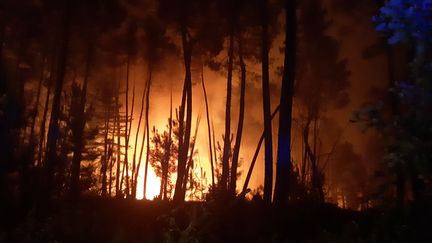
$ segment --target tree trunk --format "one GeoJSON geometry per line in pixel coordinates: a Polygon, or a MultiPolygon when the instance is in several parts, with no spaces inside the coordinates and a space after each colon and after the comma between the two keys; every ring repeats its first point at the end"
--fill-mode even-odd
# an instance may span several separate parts
{"type": "Polygon", "coordinates": [[[184,88],[182,98],[182,104],[180,108],[179,117],[179,134],[180,134],[179,138],[178,167],[176,184],[175,186],[174,201],[178,203],[184,201],[184,197],[182,197],[184,188],[183,187],[183,183],[185,175],[186,165],[188,157],[189,146],[190,142],[191,125],[192,119],[192,86],[191,67],[192,49],[186,25],[182,22],[181,29],[182,41],[183,49],[183,53],[185,68],[185,77],[184,88]],[[186,112],[186,126],[184,126],[184,120],[185,110],[186,112]]]}
{"type": "Polygon", "coordinates": [[[61,36],[61,44],[58,65],[58,69],[56,74],[54,94],[49,128],[48,135],[45,167],[46,173],[45,179],[46,185],[45,190],[46,188],[46,198],[49,198],[53,192],[54,187],[54,172],[57,162],[57,142],[59,135],[59,121],[61,110],[60,106],[63,87],[66,71],[70,34],[70,15],[70,8],[69,10],[70,0],[65,0],[63,26],[61,36]]]}
{"type": "Polygon", "coordinates": [[[43,165],[42,156],[44,150],[44,146],[46,126],[46,122],[48,113],[50,96],[51,92],[51,85],[49,85],[47,90],[44,107],[44,110],[41,123],[40,124],[40,133],[38,149],[38,157],[37,162],[38,160],[38,165],[41,166],[43,165]]]}
{"type": "Polygon", "coordinates": [[[146,84],[143,92],[141,102],[141,106],[139,118],[136,133],[134,147],[133,159],[132,172],[132,197],[135,198],[136,196],[136,190],[137,184],[138,174],[135,174],[136,170],[138,170],[136,167],[136,153],[137,151],[139,134],[144,110],[146,93],[147,88],[147,84],[146,84]]]}
{"type": "MultiPolygon", "coordinates": [[[[125,181],[126,189],[126,195],[128,198],[129,194],[129,181],[128,160],[129,140],[129,125],[128,127],[129,121],[129,100],[128,102],[129,96],[129,81],[130,61],[130,53],[127,59],[127,60],[126,82],[126,98],[125,103],[126,105],[125,110],[126,108],[125,123],[125,153],[124,158],[125,158],[123,171],[124,170],[126,173],[126,183],[125,181]]],[[[123,177],[123,173],[122,171],[122,175],[123,177]]]]}
{"type": "Polygon", "coordinates": [[[121,164],[121,160],[120,162],[121,156],[121,137],[120,116],[120,112],[119,97],[119,93],[120,85],[118,81],[118,86],[116,90],[115,102],[116,106],[116,117],[117,137],[117,157],[116,162],[117,166],[116,171],[116,197],[121,197],[122,192],[121,191],[122,189],[120,185],[121,169],[120,170],[121,164]]]}
{"type": "Polygon", "coordinates": [[[147,138],[146,143],[147,141],[146,152],[146,159],[144,175],[143,192],[143,198],[146,199],[147,184],[148,170],[149,160],[150,146],[150,142],[149,123],[149,118],[150,98],[151,82],[151,78],[149,81],[149,82],[146,95],[146,103],[147,103],[145,115],[146,121],[146,128],[147,138]]]}
{"type": "Polygon", "coordinates": [[[292,107],[294,88],[296,64],[296,51],[297,47],[296,35],[297,31],[296,2],[295,0],[287,0],[285,8],[286,14],[286,25],[284,71],[283,75],[280,102],[281,110],[279,120],[279,130],[278,143],[276,180],[274,201],[278,204],[283,204],[289,201],[290,190],[289,186],[292,179],[291,144],[292,107]]]}
{"type": "Polygon", "coordinates": [[[70,194],[71,198],[77,198],[80,193],[80,187],[79,182],[81,161],[85,143],[84,138],[84,132],[86,121],[86,117],[85,112],[88,81],[90,73],[93,51],[93,43],[90,43],[87,55],[85,75],[84,76],[84,81],[81,94],[80,104],[78,118],[79,116],[79,126],[76,132],[75,137],[75,143],[73,147],[73,155],[71,169],[71,181],[70,194]]]}
{"type": "Polygon", "coordinates": [[[239,155],[243,128],[244,119],[245,105],[245,100],[246,78],[246,65],[243,59],[243,52],[242,45],[241,34],[239,31],[238,36],[238,42],[239,54],[241,74],[240,103],[239,119],[238,122],[236,138],[233,155],[231,168],[230,191],[232,195],[236,195],[237,168],[238,166],[239,155]]]}
{"type": "Polygon", "coordinates": [[[109,147],[108,143],[109,125],[109,115],[110,111],[105,106],[105,125],[104,144],[104,153],[101,167],[102,183],[101,193],[103,197],[106,196],[107,192],[107,177],[106,172],[107,174],[108,156],[108,151],[109,147]]]}
{"type": "MultiPolygon", "coordinates": [[[[135,188],[137,188],[137,178],[138,178],[141,165],[142,158],[145,142],[148,119],[148,116],[146,115],[145,119],[146,119],[145,127],[144,128],[141,146],[140,153],[138,161],[137,169],[135,175],[136,180],[135,181],[135,188]]],[[[147,81],[145,91],[147,92],[143,95],[146,97],[147,97],[147,93],[151,83],[152,77],[152,71],[150,67],[149,72],[149,76],[147,81]]],[[[147,113],[147,109],[149,109],[149,104],[150,103],[146,102],[146,113],[147,113]]],[[[150,134],[147,134],[147,136],[150,136],[150,134]]],[[[145,195],[144,193],[144,197],[145,199],[145,195]]]]}
{"type": "Polygon", "coordinates": [[[267,0],[261,0],[262,22],[262,51],[261,55],[262,63],[262,84],[263,106],[264,123],[265,137],[265,167],[264,190],[264,201],[270,205],[272,199],[273,185],[273,159],[272,136],[271,109],[270,99],[269,74],[269,42],[268,25],[267,0]]]}
{"type": "Polygon", "coordinates": [[[41,93],[43,80],[44,80],[45,64],[45,57],[43,54],[42,60],[41,71],[39,79],[37,91],[36,100],[32,116],[32,119],[31,128],[29,140],[31,145],[32,150],[34,151],[35,147],[35,137],[34,133],[35,130],[36,120],[38,116],[39,112],[39,106],[41,93]]]}
{"type": "Polygon", "coordinates": [[[169,128],[167,146],[165,149],[164,168],[163,166],[161,185],[161,193],[160,193],[162,200],[167,200],[167,193],[168,177],[169,165],[171,156],[172,138],[172,118],[173,120],[172,111],[172,92],[171,90],[170,97],[170,111],[169,124],[169,128]]]}
{"type": "Polygon", "coordinates": [[[218,185],[221,190],[227,190],[228,186],[230,166],[231,144],[230,135],[231,137],[231,107],[232,85],[232,78],[234,55],[234,28],[232,28],[229,39],[228,61],[227,76],[227,89],[226,93],[227,97],[226,99],[225,118],[225,126],[224,141],[222,163],[222,171],[221,180],[218,185]]]}
{"type": "MultiPolygon", "coordinates": [[[[265,131],[263,131],[254,154],[245,180],[241,194],[241,195],[243,198],[246,194],[248,190],[248,185],[251,178],[254,167],[261,148],[263,142],[265,137],[265,131]]],[[[271,115],[271,119],[273,120],[276,115],[280,110],[280,106],[277,106],[276,108],[271,115]]]]}
{"type": "MultiPolygon", "coordinates": [[[[196,140],[197,135],[201,118],[201,116],[202,115],[198,114],[196,121],[195,133],[194,134],[193,141],[191,145],[191,149],[185,174],[186,175],[184,180],[183,187],[184,188],[182,197],[185,198],[187,188],[187,184],[188,180],[187,181],[187,176],[189,173],[190,168],[191,170],[191,166],[193,171],[193,158],[195,150],[196,140]]],[[[192,175],[190,178],[190,183],[193,183],[192,179],[192,175]]]]}
{"type": "Polygon", "coordinates": [[[214,167],[213,152],[212,144],[211,131],[210,120],[209,107],[208,102],[206,89],[204,79],[204,70],[202,70],[202,85],[205,101],[206,110],[207,124],[208,132],[209,152],[210,161],[211,171],[212,186],[214,189],[215,185],[214,167]]]}

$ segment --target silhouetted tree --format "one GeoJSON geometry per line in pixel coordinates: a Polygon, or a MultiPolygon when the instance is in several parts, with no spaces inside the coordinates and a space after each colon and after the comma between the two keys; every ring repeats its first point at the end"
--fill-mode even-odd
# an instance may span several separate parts
{"type": "Polygon", "coordinates": [[[284,67],[281,92],[279,124],[278,147],[276,167],[277,167],[274,200],[275,204],[283,204],[287,202],[289,198],[290,192],[289,186],[292,181],[292,175],[291,148],[292,107],[294,91],[294,84],[296,76],[297,30],[297,17],[296,13],[297,9],[297,4],[295,0],[287,0],[285,4],[285,32],[284,67]]]}

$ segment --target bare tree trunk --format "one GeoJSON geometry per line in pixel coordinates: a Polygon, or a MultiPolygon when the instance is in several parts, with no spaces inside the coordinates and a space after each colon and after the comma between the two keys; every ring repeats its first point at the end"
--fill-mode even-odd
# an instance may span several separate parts
{"type": "Polygon", "coordinates": [[[229,175],[230,167],[229,163],[231,152],[231,143],[230,139],[231,133],[231,107],[232,85],[232,78],[234,55],[234,30],[233,26],[230,35],[228,55],[227,83],[227,93],[225,113],[225,125],[224,142],[222,162],[222,171],[221,180],[219,184],[219,188],[223,190],[227,190],[228,188],[229,175]]]}
{"type": "Polygon", "coordinates": [[[149,161],[150,145],[150,141],[149,122],[149,117],[150,99],[151,81],[151,79],[149,79],[149,82],[146,95],[146,103],[147,103],[145,115],[146,121],[146,129],[147,137],[146,144],[147,142],[146,151],[146,161],[145,165],[143,189],[143,198],[146,199],[147,184],[148,170],[149,161]]]}
{"type": "Polygon", "coordinates": [[[273,159],[272,136],[271,109],[270,99],[269,76],[269,42],[268,25],[267,0],[261,0],[262,22],[262,51],[261,55],[262,63],[262,84],[263,106],[264,123],[265,137],[265,167],[264,190],[264,201],[270,205],[272,199],[273,185],[273,159]]]}
{"type": "Polygon", "coordinates": [[[118,82],[118,86],[116,90],[115,105],[116,103],[116,116],[117,136],[117,155],[116,182],[116,197],[120,197],[122,193],[121,191],[122,189],[120,183],[121,163],[120,158],[121,160],[121,136],[120,117],[119,94],[120,85],[118,82]]]}
{"type": "MultiPolygon", "coordinates": [[[[215,161],[216,167],[217,165],[217,154],[216,143],[215,134],[213,121],[211,121],[212,129],[212,136],[213,146],[213,150],[215,161]]],[[[220,178],[217,179],[220,180],[220,178]]],[[[218,182],[219,184],[219,181],[218,182]]]]}
{"type": "MultiPolygon", "coordinates": [[[[140,152],[137,168],[135,176],[136,180],[135,181],[135,188],[137,188],[137,180],[138,178],[141,165],[142,158],[145,142],[148,119],[148,116],[146,115],[145,119],[146,119],[145,127],[144,128],[143,135],[140,152]]],[[[146,97],[147,97],[147,93],[149,88],[150,88],[152,77],[152,71],[150,67],[149,72],[149,76],[147,81],[145,91],[147,92],[143,95],[146,97]]],[[[146,102],[146,113],[147,113],[147,109],[149,109],[149,104],[150,103],[146,102]]],[[[147,136],[150,136],[150,134],[147,134],[147,136]]],[[[144,197],[145,199],[145,195],[144,193],[144,197]]]]}
{"type": "Polygon", "coordinates": [[[184,197],[182,197],[184,188],[183,187],[183,181],[185,176],[186,165],[187,161],[190,142],[190,138],[192,118],[192,88],[191,65],[192,49],[189,34],[186,27],[185,23],[181,23],[181,30],[183,50],[184,61],[185,67],[185,77],[184,88],[182,98],[182,104],[180,108],[179,125],[179,145],[178,166],[177,177],[174,195],[174,201],[178,203],[184,201],[184,197]],[[184,120],[185,110],[186,112],[186,126],[184,126],[184,120]]]}
{"type": "Polygon", "coordinates": [[[172,140],[172,118],[173,120],[172,111],[172,92],[171,90],[170,97],[170,109],[169,126],[168,139],[167,144],[167,148],[165,148],[164,166],[163,166],[161,182],[161,193],[160,193],[162,200],[167,200],[167,194],[168,176],[169,166],[171,154],[172,140]]]}
{"type": "MultiPolygon", "coordinates": [[[[188,175],[189,173],[190,168],[192,167],[193,170],[193,158],[195,150],[196,140],[200,122],[201,118],[201,116],[202,115],[198,114],[196,121],[195,133],[194,134],[193,141],[191,145],[191,149],[189,157],[188,162],[186,169],[186,173],[184,174],[188,175]]],[[[187,184],[188,180],[187,181],[187,176],[185,176],[183,187],[184,188],[182,197],[185,198],[187,188],[187,184]]],[[[192,175],[190,178],[190,183],[193,183],[192,179],[192,175]]]]}
{"type": "MultiPolygon", "coordinates": [[[[254,167],[261,148],[262,144],[264,140],[265,135],[265,131],[263,131],[254,154],[245,180],[241,194],[241,195],[243,198],[246,194],[248,190],[248,185],[251,178],[254,167]]],[[[276,115],[279,111],[280,110],[280,106],[277,106],[276,108],[271,115],[271,119],[273,120],[276,115]]]]}
{"type": "Polygon", "coordinates": [[[141,102],[141,106],[138,124],[135,138],[134,149],[133,159],[132,172],[132,197],[134,198],[136,197],[136,193],[137,181],[138,175],[136,174],[135,173],[137,169],[136,166],[136,153],[137,151],[139,134],[144,110],[146,93],[147,88],[147,84],[146,84],[143,92],[141,102]]]}
{"type": "MultiPolygon", "coordinates": [[[[77,198],[80,193],[80,185],[79,181],[80,175],[80,168],[83,150],[85,145],[84,136],[86,122],[85,111],[87,94],[88,78],[89,80],[92,59],[93,51],[93,43],[90,43],[87,55],[86,66],[84,77],[84,82],[82,88],[79,111],[79,116],[78,114],[80,124],[76,131],[76,134],[74,134],[75,140],[75,145],[73,149],[73,155],[71,169],[71,181],[70,194],[71,198],[77,198]]],[[[104,174],[104,175],[106,179],[106,174],[104,174]]]]}
{"type": "Polygon", "coordinates": [[[287,0],[285,8],[286,14],[285,49],[284,70],[282,82],[280,106],[281,106],[281,111],[279,119],[279,130],[278,143],[277,162],[276,164],[277,168],[274,200],[276,204],[283,204],[288,202],[290,193],[290,184],[292,179],[291,144],[292,107],[292,102],[293,98],[296,67],[296,55],[297,43],[296,38],[297,28],[296,5],[296,0],[287,0]]]}
{"type": "Polygon", "coordinates": [[[34,151],[36,143],[35,138],[34,132],[35,130],[36,120],[38,116],[39,112],[39,106],[41,93],[43,80],[44,80],[45,64],[45,57],[43,54],[42,60],[41,71],[39,79],[37,91],[36,100],[32,116],[32,120],[31,127],[30,136],[29,140],[31,144],[32,150],[34,151]]]}
{"type": "Polygon", "coordinates": [[[246,78],[246,65],[243,59],[243,52],[242,45],[241,34],[239,31],[238,36],[238,40],[239,54],[241,74],[240,102],[240,107],[236,138],[233,155],[231,168],[230,191],[232,195],[236,195],[237,175],[237,171],[239,156],[243,128],[245,108],[245,100],[246,78]]]}
{"type": "MultiPolygon", "coordinates": [[[[133,117],[134,113],[135,99],[135,81],[133,86],[132,93],[132,102],[129,124],[127,136],[128,145],[129,145],[132,128],[133,117]]],[[[126,168],[127,172],[126,176],[127,182],[126,187],[127,185],[127,197],[128,197],[132,194],[130,193],[134,194],[135,193],[131,192],[133,189],[133,173],[131,179],[129,175],[130,173],[129,164],[129,160],[126,168]]],[[[129,151],[129,148],[126,150],[129,151]]]]}
{"type": "Polygon", "coordinates": [[[125,123],[125,153],[124,158],[125,158],[123,171],[122,173],[122,177],[124,174],[124,170],[126,174],[126,183],[125,181],[126,189],[126,197],[130,196],[129,195],[129,175],[128,166],[129,162],[128,160],[129,140],[129,125],[128,127],[129,121],[129,100],[128,102],[129,96],[129,81],[130,61],[130,54],[127,59],[126,83],[126,98],[125,103],[126,105],[125,110],[126,108],[125,123]]]}
{"type": "Polygon", "coordinates": [[[65,0],[63,26],[61,36],[61,44],[58,64],[58,69],[56,73],[55,86],[50,122],[48,133],[47,147],[45,168],[46,172],[45,181],[46,186],[45,188],[46,198],[49,198],[53,192],[54,187],[54,172],[57,162],[57,142],[59,135],[59,121],[61,110],[60,104],[61,102],[61,97],[66,71],[70,34],[70,0],[65,0]]]}
{"type": "Polygon", "coordinates": [[[208,135],[209,149],[210,163],[211,169],[212,183],[213,189],[215,186],[214,165],[213,154],[212,142],[211,133],[210,118],[208,101],[206,89],[204,79],[204,70],[202,70],[202,86],[205,100],[206,112],[207,121],[208,135]]]}
{"type": "Polygon", "coordinates": [[[108,192],[108,196],[111,197],[112,195],[112,184],[113,174],[114,158],[113,154],[114,148],[114,139],[115,129],[115,124],[114,124],[111,138],[110,149],[109,148],[110,154],[109,171],[108,192]]]}
{"type": "Polygon", "coordinates": [[[108,143],[109,123],[109,111],[105,106],[105,123],[104,142],[104,153],[101,168],[102,181],[102,185],[101,192],[102,196],[106,196],[107,190],[107,176],[106,176],[108,160],[108,150],[109,148],[108,143]]]}
{"type": "Polygon", "coordinates": [[[51,85],[49,84],[46,95],[44,107],[44,110],[41,123],[40,124],[40,130],[38,149],[38,159],[37,157],[38,165],[41,166],[42,166],[42,155],[44,150],[44,146],[46,126],[46,122],[48,113],[50,96],[51,92],[51,85]]]}

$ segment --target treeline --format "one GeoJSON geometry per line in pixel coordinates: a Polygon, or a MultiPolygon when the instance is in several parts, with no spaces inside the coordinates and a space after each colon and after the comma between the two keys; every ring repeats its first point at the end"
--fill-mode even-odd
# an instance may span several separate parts
{"type": "Polygon", "coordinates": [[[105,197],[136,198],[140,176],[143,170],[143,195],[146,195],[149,169],[153,168],[161,180],[160,199],[181,202],[187,198],[198,199],[246,197],[250,190],[248,184],[262,144],[264,143],[264,175],[263,200],[267,203],[283,204],[308,198],[322,202],[326,200],[357,208],[362,204],[368,206],[363,186],[349,184],[353,179],[336,177],[326,185],[325,171],[338,169],[327,165],[336,158],[340,161],[359,162],[350,144],[341,140],[343,130],[325,113],[330,109],[341,109],[350,102],[346,90],[349,86],[346,60],[339,58],[339,45],[327,32],[330,25],[325,9],[319,0],[299,1],[290,0],[282,1],[255,0],[175,1],[166,0],[137,2],[112,0],[102,1],[43,0],[39,1],[4,1],[0,7],[0,73],[1,77],[0,130],[0,172],[2,180],[2,196],[13,201],[12,195],[16,195],[25,202],[56,197],[78,198],[83,192],[92,192],[105,197]],[[171,94],[169,116],[165,131],[159,131],[149,122],[150,104],[154,77],[171,60],[180,60],[185,72],[180,104],[174,105],[171,94]],[[260,79],[264,130],[242,186],[238,184],[239,170],[245,114],[247,87],[253,76],[260,79]],[[226,75],[225,123],[221,142],[217,141],[206,89],[203,67],[226,75]],[[208,132],[210,176],[197,163],[196,146],[197,132],[201,121],[208,132]],[[275,69],[281,85],[280,105],[271,108],[271,78],[275,69]],[[276,67],[269,53],[275,47],[276,37],[284,37],[285,44],[281,51],[284,61],[282,67],[276,67]],[[205,116],[192,117],[196,110],[193,105],[194,92],[203,92],[205,99],[205,116]],[[239,101],[233,100],[233,79],[237,74],[240,81],[239,101]],[[136,81],[132,76],[133,68],[143,69],[146,74],[145,80],[136,81]],[[324,136],[327,126],[337,127],[338,136],[324,136]],[[232,118],[233,102],[239,103],[238,117],[232,118]],[[260,73],[254,73],[247,67],[260,64],[260,73]],[[278,127],[274,128],[272,120],[279,118],[278,127]],[[273,136],[277,136],[277,148],[273,147],[273,136]],[[137,129],[132,129],[132,124],[137,121],[137,129]],[[136,90],[144,85],[142,93],[136,90]],[[225,58],[217,58],[221,53],[225,58]]]}

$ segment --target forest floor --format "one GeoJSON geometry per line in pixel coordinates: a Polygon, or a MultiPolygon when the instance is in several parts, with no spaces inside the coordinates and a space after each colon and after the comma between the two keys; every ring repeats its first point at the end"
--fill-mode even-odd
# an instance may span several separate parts
{"type": "Polygon", "coordinates": [[[30,209],[27,213],[8,211],[0,222],[0,242],[432,242],[432,231],[430,227],[432,220],[432,211],[429,203],[412,205],[401,210],[394,209],[359,212],[341,209],[329,204],[303,203],[294,204],[282,209],[267,207],[259,202],[232,201],[223,203],[211,202],[188,202],[179,206],[168,202],[90,198],[86,198],[76,202],[53,202],[43,214],[30,209]]]}

